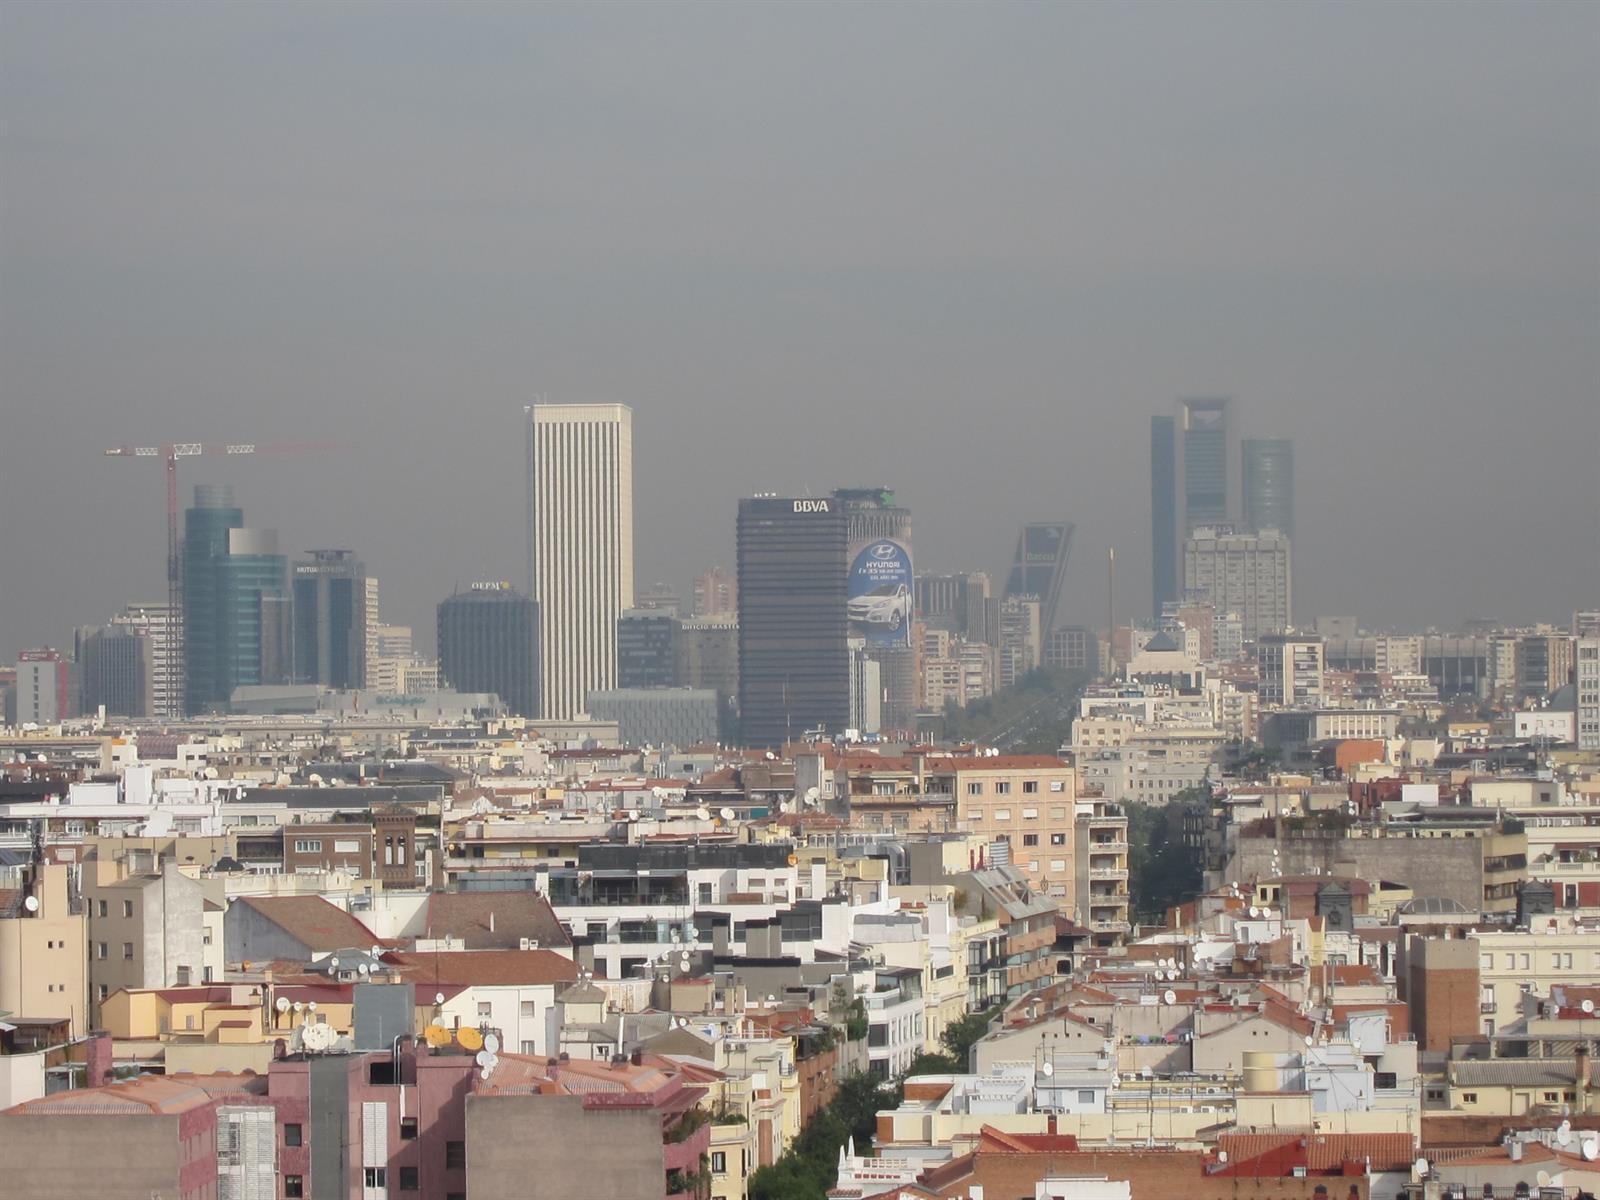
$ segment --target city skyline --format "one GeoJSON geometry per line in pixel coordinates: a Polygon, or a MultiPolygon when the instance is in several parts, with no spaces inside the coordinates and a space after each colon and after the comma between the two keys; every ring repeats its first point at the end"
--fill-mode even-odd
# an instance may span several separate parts
{"type": "Polygon", "coordinates": [[[182,483],[233,483],[288,550],[353,545],[383,584],[385,615],[428,632],[433,604],[458,580],[523,577],[518,415],[533,398],[629,403],[650,440],[638,459],[637,574],[676,582],[734,558],[729,508],[738,497],[882,479],[917,513],[919,566],[1002,575],[1019,522],[1059,518],[1077,526],[1062,619],[1103,625],[1106,547],[1116,546],[1124,611],[1148,593],[1147,416],[1190,394],[1235,396],[1243,428],[1297,443],[1296,612],[1354,613],[1373,626],[1456,628],[1469,617],[1557,621],[1599,591],[1594,232],[1593,6],[1457,7],[1446,20],[1419,9],[1356,5],[1276,11],[1224,6],[1147,23],[1133,8],[948,10],[928,18],[908,52],[893,11],[855,13],[863,40],[835,69],[831,100],[808,110],[812,60],[835,49],[829,20],[797,9],[769,19],[705,9],[691,22],[648,13],[622,27],[578,10],[393,17],[385,56],[366,55],[366,18],[353,10],[230,6],[197,21],[184,9],[142,6],[133,14],[13,4],[0,17],[0,131],[4,136],[0,382],[0,560],[31,565],[0,578],[0,652],[68,642],[71,629],[165,595],[159,478],[104,465],[101,449],[120,441],[316,435],[348,449],[272,461],[184,462],[182,483]],[[919,480],[910,463],[989,463],[988,472],[919,480]],[[417,78],[474,79],[418,105],[417,78]]]}

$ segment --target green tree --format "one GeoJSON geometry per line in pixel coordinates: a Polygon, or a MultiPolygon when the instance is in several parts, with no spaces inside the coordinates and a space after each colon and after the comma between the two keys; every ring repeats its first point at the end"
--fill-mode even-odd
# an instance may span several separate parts
{"type": "Polygon", "coordinates": [[[1189,788],[1164,807],[1134,804],[1127,806],[1128,826],[1130,890],[1133,909],[1144,919],[1161,921],[1169,907],[1193,899],[1201,890],[1203,878],[1199,862],[1183,842],[1183,811],[1187,804],[1204,800],[1206,793],[1189,788]]]}

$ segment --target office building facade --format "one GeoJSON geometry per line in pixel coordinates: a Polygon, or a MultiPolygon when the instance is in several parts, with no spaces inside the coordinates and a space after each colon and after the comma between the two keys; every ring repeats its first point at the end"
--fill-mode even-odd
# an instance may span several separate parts
{"type": "Polygon", "coordinates": [[[983,572],[942,574],[924,572],[916,576],[915,600],[918,616],[928,627],[941,629],[953,635],[981,640],[985,632],[985,603],[990,597],[989,576],[983,572]]]}
{"type": "Polygon", "coordinates": [[[1166,606],[1179,600],[1180,540],[1178,532],[1180,521],[1178,501],[1179,471],[1177,452],[1177,422],[1175,416],[1158,414],[1151,418],[1151,480],[1153,617],[1159,617],[1166,606]]]}
{"type": "Polygon", "coordinates": [[[1241,452],[1243,520],[1245,528],[1252,532],[1277,531],[1292,539],[1294,535],[1294,470],[1293,443],[1288,439],[1250,439],[1243,439],[1241,452]]]}
{"type": "Polygon", "coordinates": [[[529,407],[528,450],[529,597],[536,603],[540,624],[540,696],[544,718],[566,720],[582,714],[589,693],[616,686],[616,625],[623,611],[634,606],[632,410],[623,405],[537,405],[529,407]]]}
{"type": "Polygon", "coordinates": [[[696,617],[727,616],[737,616],[737,579],[721,566],[713,566],[694,580],[692,599],[693,607],[692,615],[696,617]]]}
{"type": "Polygon", "coordinates": [[[1183,399],[1178,406],[1181,441],[1183,526],[1186,538],[1199,528],[1220,526],[1230,522],[1232,510],[1230,502],[1231,459],[1230,402],[1227,398],[1183,399]]]}
{"type": "Polygon", "coordinates": [[[542,712],[539,693],[541,647],[538,605],[505,582],[478,582],[440,603],[437,610],[437,640],[440,674],[452,689],[466,693],[494,693],[513,714],[532,718],[542,712]]]}
{"type": "Polygon", "coordinates": [[[622,689],[661,688],[674,687],[678,682],[678,634],[680,622],[673,610],[636,608],[624,611],[617,624],[618,686],[622,689]]]}
{"type": "Polygon", "coordinates": [[[16,720],[18,724],[50,725],[76,715],[72,702],[72,663],[67,656],[52,648],[23,651],[16,662],[16,720]]]}
{"type": "Polygon", "coordinates": [[[242,510],[234,505],[231,487],[196,486],[193,506],[185,512],[184,567],[185,708],[191,713],[226,710],[235,687],[288,683],[292,669],[291,599],[286,558],[278,553],[275,531],[244,528],[242,510]]]}
{"type": "Polygon", "coordinates": [[[1274,633],[1263,636],[1257,644],[1258,695],[1261,705],[1288,708],[1316,708],[1322,705],[1324,697],[1324,642],[1319,636],[1274,633]]]}
{"type": "Polygon", "coordinates": [[[1055,627],[1060,592],[1069,555],[1074,526],[1069,522],[1035,522],[1025,524],[1020,531],[1004,595],[1008,598],[1032,597],[1038,601],[1041,630],[1047,632],[1055,627]]]}
{"type": "Polygon", "coordinates": [[[296,563],[293,568],[295,681],[344,690],[365,688],[368,654],[368,582],[363,564],[349,549],[310,550],[310,558],[296,563]]]}
{"type": "Polygon", "coordinates": [[[1575,647],[1574,679],[1576,718],[1576,737],[1578,749],[1585,751],[1600,751],[1600,636],[1578,638],[1575,647]]]}
{"type": "Polygon", "coordinates": [[[77,652],[82,712],[93,713],[103,706],[107,715],[143,719],[153,716],[155,671],[153,642],[147,634],[129,625],[112,623],[92,632],[80,642],[77,652]]]}
{"type": "Polygon", "coordinates": [[[847,582],[848,523],[841,505],[833,499],[757,497],[740,500],[737,521],[741,733],[745,746],[774,748],[816,729],[832,735],[847,727],[850,713],[850,673],[848,653],[847,582]]]}
{"type": "Polygon", "coordinates": [[[146,638],[150,645],[152,662],[151,707],[146,715],[156,719],[177,719],[183,715],[184,681],[174,643],[181,642],[182,624],[181,612],[174,614],[168,602],[128,605],[123,612],[112,618],[111,625],[132,631],[146,638]]]}
{"type": "Polygon", "coordinates": [[[1184,591],[1207,602],[1217,614],[1238,613],[1245,641],[1257,641],[1261,636],[1286,629],[1291,624],[1291,549],[1287,537],[1277,532],[1251,534],[1201,527],[1184,543],[1184,591]]]}

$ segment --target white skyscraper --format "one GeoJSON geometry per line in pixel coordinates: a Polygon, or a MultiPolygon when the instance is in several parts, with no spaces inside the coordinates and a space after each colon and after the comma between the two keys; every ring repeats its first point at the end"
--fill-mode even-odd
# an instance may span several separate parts
{"type": "Polygon", "coordinates": [[[617,663],[616,634],[619,615],[634,604],[631,409],[623,405],[536,404],[529,408],[528,459],[529,592],[539,605],[541,714],[547,719],[565,720],[585,711],[589,693],[616,687],[617,663]]]}

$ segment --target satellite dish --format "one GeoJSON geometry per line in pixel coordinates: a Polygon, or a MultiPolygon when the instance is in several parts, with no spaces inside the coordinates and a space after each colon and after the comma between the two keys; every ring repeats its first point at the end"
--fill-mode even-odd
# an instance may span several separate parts
{"type": "Polygon", "coordinates": [[[40,905],[37,897],[30,895],[23,900],[24,908],[31,913],[36,913],[39,909],[40,905]]]}
{"type": "Polygon", "coordinates": [[[1600,1141],[1593,1139],[1587,1139],[1581,1143],[1581,1149],[1582,1157],[1588,1161],[1594,1161],[1600,1157],[1600,1141]]]}
{"type": "Polygon", "coordinates": [[[687,941],[692,942],[697,941],[699,934],[695,926],[689,925],[685,930],[685,937],[687,941]]]}
{"type": "Polygon", "coordinates": [[[498,1035],[492,1032],[485,1035],[484,1040],[484,1048],[487,1053],[492,1056],[497,1054],[501,1047],[501,1042],[498,1035]]]}
{"type": "Polygon", "coordinates": [[[480,1078],[484,1081],[488,1081],[492,1074],[492,1068],[489,1066],[484,1066],[480,1068],[480,1078]]]}
{"type": "Polygon", "coordinates": [[[724,821],[733,821],[735,818],[735,811],[730,807],[721,807],[719,814],[724,821]]]}
{"type": "Polygon", "coordinates": [[[1228,1151],[1224,1150],[1218,1150],[1218,1163],[1225,1166],[1229,1159],[1228,1151]]]}
{"type": "Polygon", "coordinates": [[[381,958],[383,951],[382,947],[378,945],[374,945],[371,950],[371,953],[374,958],[381,958]]]}
{"type": "Polygon", "coordinates": [[[1314,1038],[1310,1035],[1306,1035],[1303,1039],[1304,1043],[1308,1048],[1314,1046],[1314,1038]]]}
{"type": "Polygon", "coordinates": [[[1177,998],[1175,993],[1172,989],[1168,989],[1163,993],[1162,1000],[1165,1005],[1173,1005],[1177,998]]]}
{"type": "Polygon", "coordinates": [[[1429,1161],[1424,1157],[1418,1157],[1413,1164],[1414,1172],[1420,1177],[1425,1178],[1429,1171],[1429,1161]]]}
{"type": "Polygon", "coordinates": [[[485,1049],[477,1052],[474,1059],[475,1063],[481,1067],[489,1067],[494,1060],[494,1056],[485,1049]]]}
{"type": "Polygon", "coordinates": [[[451,1040],[450,1031],[444,1027],[436,1024],[429,1024],[424,1031],[424,1040],[430,1047],[441,1048],[449,1044],[451,1040]]]}
{"type": "Polygon", "coordinates": [[[685,972],[689,971],[692,965],[692,960],[689,955],[685,954],[680,958],[680,969],[685,972]]]}
{"type": "Polygon", "coordinates": [[[1040,1071],[1044,1076],[1049,1077],[1053,1076],[1054,1070],[1052,1061],[1045,1060],[1041,1066],[1040,1071]]]}
{"type": "Polygon", "coordinates": [[[434,999],[434,1003],[437,1005],[442,1005],[446,999],[442,992],[437,992],[434,999]]]}
{"type": "Polygon", "coordinates": [[[1592,1015],[1595,1009],[1594,1000],[1585,998],[1581,1003],[1580,1007],[1582,1012],[1586,1015],[1592,1015]]]}
{"type": "Polygon", "coordinates": [[[371,967],[368,963],[362,962],[358,968],[359,973],[364,976],[370,974],[371,967]]]}
{"type": "Polygon", "coordinates": [[[465,1049],[475,1051],[481,1049],[483,1045],[483,1037],[477,1028],[472,1026],[464,1026],[456,1031],[456,1041],[465,1049]]]}
{"type": "Polygon", "coordinates": [[[1551,1179],[1549,1172],[1542,1169],[1536,1172],[1536,1184],[1542,1189],[1549,1186],[1551,1179]]]}
{"type": "Polygon", "coordinates": [[[1261,910],[1254,906],[1249,909],[1249,915],[1253,918],[1258,918],[1262,915],[1261,910]]]}
{"type": "Polygon", "coordinates": [[[279,997],[276,1001],[274,1006],[276,1011],[279,1013],[287,1012],[291,1007],[291,1003],[287,997],[279,997]]]}
{"type": "Polygon", "coordinates": [[[339,959],[335,956],[330,959],[330,967],[335,970],[339,969],[340,963],[339,959]]]}
{"type": "Polygon", "coordinates": [[[308,1011],[312,1012],[316,1012],[318,1007],[317,1002],[313,1001],[308,1001],[306,1006],[308,1011]]]}
{"type": "Polygon", "coordinates": [[[638,822],[640,815],[639,810],[635,809],[629,809],[627,812],[627,818],[629,822],[638,822]]]}
{"type": "Polygon", "coordinates": [[[1565,1146],[1571,1143],[1572,1137],[1570,1122],[1564,1120],[1556,1131],[1556,1139],[1560,1145],[1565,1146]]]}
{"type": "Polygon", "coordinates": [[[298,1013],[302,1011],[304,1007],[303,1002],[296,1000],[292,1006],[294,1011],[298,1013]]]}

